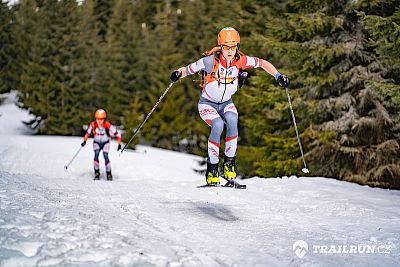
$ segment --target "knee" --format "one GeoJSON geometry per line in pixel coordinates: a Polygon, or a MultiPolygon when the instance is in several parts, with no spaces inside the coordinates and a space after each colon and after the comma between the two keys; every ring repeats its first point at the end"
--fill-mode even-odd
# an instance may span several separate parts
{"type": "Polygon", "coordinates": [[[236,128],[238,123],[238,115],[236,113],[232,112],[227,112],[225,115],[226,125],[227,123],[227,128],[232,128],[232,127],[236,128]]]}
{"type": "Polygon", "coordinates": [[[222,134],[224,126],[224,123],[222,119],[220,118],[216,118],[218,119],[214,119],[211,124],[211,131],[217,134],[222,134]]]}
{"type": "Polygon", "coordinates": [[[103,152],[103,154],[105,161],[109,161],[108,153],[107,152],[103,152]]]}

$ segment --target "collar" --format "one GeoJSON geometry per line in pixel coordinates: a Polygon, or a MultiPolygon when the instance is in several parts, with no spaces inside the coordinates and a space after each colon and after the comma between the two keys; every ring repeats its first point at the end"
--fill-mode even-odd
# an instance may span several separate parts
{"type": "MultiPolygon", "coordinates": [[[[221,55],[219,62],[223,67],[227,68],[227,60],[224,58],[222,54],[221,55]]],[[[232,61],[230,63],[229,67],[235,66],[236,64],[236,58],[234,57],[232,61]]]]}

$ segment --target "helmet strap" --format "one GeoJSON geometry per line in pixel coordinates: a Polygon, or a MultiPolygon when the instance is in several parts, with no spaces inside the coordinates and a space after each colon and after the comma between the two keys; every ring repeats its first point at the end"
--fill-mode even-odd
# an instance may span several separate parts
{"type": "Polygon", "coordinates": [[[220,59],[222,52],[222,50],[219,50],[215,52],[215,57],[218,61],[220,59]]]}

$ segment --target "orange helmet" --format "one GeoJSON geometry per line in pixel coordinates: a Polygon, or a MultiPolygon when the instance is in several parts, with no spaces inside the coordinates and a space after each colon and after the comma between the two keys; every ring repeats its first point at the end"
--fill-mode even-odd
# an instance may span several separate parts
{"type": "Polygon", "coordinates": [[[95,119],[106,119],[106,113],[103,109],[99,109],[95,112],[95,116],[94,114],[95,119]]]}
{"type": "Polygon", "coordinates": [[[218,35],[218,44],[219,46],[224,45],[236,45],[240,43],[240,36],[238,32],[233,28],[229,27],[226,27],[221,30],[218,35]]]}

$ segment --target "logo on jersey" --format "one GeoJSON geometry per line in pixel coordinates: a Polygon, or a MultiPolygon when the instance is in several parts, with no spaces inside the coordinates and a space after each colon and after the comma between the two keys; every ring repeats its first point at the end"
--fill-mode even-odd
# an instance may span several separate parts
{"type": "Polygon", "coordinates": [[[212,146],[210,149],[212,153],[215,157],[219,157],[219,152],[217,152],[212,146]]]}
{"type": "Polygon", "coordinates": [[[225,76],[225,69],[222,67],[221,66],[219,73],[220,76],[225,76]]]}
{"type": "Polygon", "coordinates": [[[203,109],[199,111],[201,117],[203,117],[207,115],[216,115],[217,113],[218,112],[214,109],[206,108],[203,109]]]}

